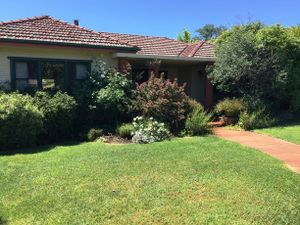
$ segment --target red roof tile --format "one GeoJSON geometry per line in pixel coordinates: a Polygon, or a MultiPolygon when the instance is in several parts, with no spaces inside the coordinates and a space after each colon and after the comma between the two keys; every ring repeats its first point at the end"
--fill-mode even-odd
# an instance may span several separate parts
{"type": "Polygon", "coordinates": [[[42,17],[37,17],[18,20],[5,22],[0,23],[0,41],[20,41],[48,43],[49,42],[53,44],[79,45],[98,47],[125,48],[133,48],[134,46],[124,43],[123,42],[103,34],[78,26],[59,20],[53,18],[49,16],[40,16],[42,17]]]}
{"type": "Polygon", "coordinates": [[[192,44],[188,44],[172,39],[164,37],[144,36],[140,35],[122,34],[115,33],[101,32],[101,33],[109,36],[136,46],[141,49],[136,54],[147,55],[172,56],[193,57],[214,58],[214,52],[215,46],[206,42],[202,41],[198,43],[192,44]]]}

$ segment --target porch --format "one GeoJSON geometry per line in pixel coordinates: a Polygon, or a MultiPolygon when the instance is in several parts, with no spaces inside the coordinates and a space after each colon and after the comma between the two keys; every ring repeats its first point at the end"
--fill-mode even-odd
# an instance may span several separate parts
{"type": "Polygon", "coordinates": [[[206,67],[213,62],[201,59],[178,57],[158,57],[145,56],[129,54],[122,54],[118,53],[114,55],[119,59],[119,72],[125,72],[129,70],[128,66],[130,66],[132,77],[136,82],[141,83],[148,80],[152,73],[156,76],[160,76],[162,75],[167,79],[173,80],[177,78],[179,84],[186,84],[185,90],[187,95],[199,102],[208,109],[212,107],[213,101],[213,87],[211,83],[207,77],[206,67]]]}

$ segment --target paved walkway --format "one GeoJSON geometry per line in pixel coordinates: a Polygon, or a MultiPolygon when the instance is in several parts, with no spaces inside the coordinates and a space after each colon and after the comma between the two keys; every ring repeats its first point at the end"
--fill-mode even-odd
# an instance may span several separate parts
{"type": "Polygon", "coordinates": [[[257,149],[274,157],[286,163],[289,168],[298,173],[300,173],[300,145],[295,144],[282,140],[269,136],[252,132],[245,131],[241,131],[233,130],[225,128],[214,128],[215,135],[221,138],[235,142],[237,142],[243,145],[257,149]]]}

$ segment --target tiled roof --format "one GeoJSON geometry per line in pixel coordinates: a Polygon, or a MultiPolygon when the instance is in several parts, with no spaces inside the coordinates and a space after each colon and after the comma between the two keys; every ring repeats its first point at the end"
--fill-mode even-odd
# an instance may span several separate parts
{"type": "Polygon", "coordinates": [[[136,54],[147,55],[172,56],[190,57],[205,58],[214,58],[214,52],[215,46],[207,42],[203,41],[193,44],[188,44],[172,39],[164,37],[144,36],[140,35],[122,34],[114,33],[102,32],[100,33],[106,35],[128,43],[129,44],[136,46],[141,49],[136,54]]]}
{"type": "Polygon", "coordinates": [[[76,46],[82,46],[100,48],[123,49],[133,51],[137,54],[143,55],[172,56],[183,57],[206,58],[214,58],[214,52],[215,46],[207,42],[201,42],[193,44],[188,44],[172,39],[164,37],[145,36],[139,35],[123,34],[103,32],[97,32],[47,16],[43,16],[39,17],[29,18],[19,20],[4,22],[0,22],[0,41],[25,42],[43,44],[65,45],[76,46]]]}
{"type": "Polygon", "coordinates": [[[131,45],[118,40],[103,34],[75,25],[59,20],[53,18],[49,16],[40,16],[42,17],[37,17],[5,22],[0,23],[0,41],[17,41],[45,43],[72,45],[84,46],[88,46],[110,48],[136,48],[131,45]]]}

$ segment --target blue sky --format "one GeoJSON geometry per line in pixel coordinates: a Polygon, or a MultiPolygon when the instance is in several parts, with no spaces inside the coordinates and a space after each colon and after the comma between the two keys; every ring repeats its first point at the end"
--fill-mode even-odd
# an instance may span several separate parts
{"type": "Polygon", "coordinates": [[[267,24],[279,23],[288,26],[300,24],[300,0],[216,0],[212,1],[192,0],[91,0],[26,0],[22,1],[18,0],[1,1],[0,16],[0,21],[43,15],[49,15],[66,21],[71,22],[76,18],[80,20],[80,25],[94,30],[126,33],[175,37],[184,28],[188,28],[192,32],[205,24],[210,23],[228,26],[242,22],[246,23],[251,17],[251,21],[260,20],[267,24]]]}

